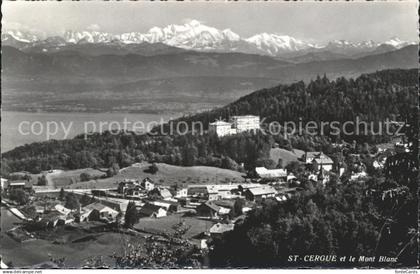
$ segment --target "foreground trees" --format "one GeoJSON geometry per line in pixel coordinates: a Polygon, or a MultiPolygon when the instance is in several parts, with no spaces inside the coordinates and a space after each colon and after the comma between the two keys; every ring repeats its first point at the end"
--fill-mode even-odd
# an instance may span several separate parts
{"type": "Polygon", "coordinates": [[[128,228],[132,228],[134,224],[135,224],[138,222],[139,218],[135,203],[131,201],[131,202],[128,203],[125,215],[125,226],[128,228]]]}

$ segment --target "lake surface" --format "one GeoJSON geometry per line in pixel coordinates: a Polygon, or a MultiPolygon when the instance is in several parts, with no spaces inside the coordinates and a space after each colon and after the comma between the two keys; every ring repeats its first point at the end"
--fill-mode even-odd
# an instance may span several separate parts
{"type": "Polygon", "coordinates": [[[122,129],[133,130],[137,132],[144,132],[156,125],[180,116],[176,114],[145,114],[123,113],[38,113],[6,111],[1,111],[1,152],[6,152],[18,146],[35,142],[41,142],[50,139],[54,139],[58,140],[66,138],[72,138],[79,134],[93,132],[99,132],[111,129],[122,129]]]}

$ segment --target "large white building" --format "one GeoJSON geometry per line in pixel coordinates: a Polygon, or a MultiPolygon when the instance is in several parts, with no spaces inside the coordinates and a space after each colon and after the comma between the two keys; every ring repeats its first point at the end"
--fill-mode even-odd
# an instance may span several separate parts
{"type": "Polygon", "coordinates": [[[248,115],[244,116],[233,116],[231,119],[232,125],[237,131],[237,133],[248,131],[256,130],[260,129],[260,117],[258,116],[251,115],[248,115]]]}
{"type": "Polygon", "coordinates": [[[215,132],[219,137],[236,134],[247,131],[256,131],[260,129],[260,117],[252,115],[247,115],[243,116],[232,116],[230,122],[218,121],[209,124],[209,132],[215,132]]]}

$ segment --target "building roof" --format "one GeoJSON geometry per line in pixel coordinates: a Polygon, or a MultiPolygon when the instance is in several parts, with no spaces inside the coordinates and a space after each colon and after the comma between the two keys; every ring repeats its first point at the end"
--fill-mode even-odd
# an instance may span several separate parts
{"type": "Polygon", "coordinates": [[[61,212],[59,213],[64,214],[66,215],[70,213],[71,211],[71,209],[69,209],[60,204],[56,204],[54,207],[56,211],[61,212]]]}
{"type": "Polygon", "coordinates": [[[171,198],[172,196],[171,192],[167,189],[163,188],[160,188],[160,194],[164,199],[167,198],[171,198]]]}
{"type": "Polygon", "coordinates": [[[219,206],[211,202],[208,201],[200,205],[200,207],[203,206],[209,207],[210,209],[214,211],[219,212],[220,208],[219,206]]]}
{"type": "Polygon", "coordinates": [[[242,189],[247,190],[245,189],[256,188],[261,187],[262,185],[258,183],[259,184],[255,183],[246,183],[244,184],[240,184],[238,187],[240,186],[242,189]]]}
{"type": "Polygon", "coordinates": [[[231,126],[231,123],[225,122],[226,121],[216,120],[215,122],[209,123],[209,125],[220,126],[231,126]]]}
{"type": "Polygon", "coordinates": [[[309,158],[315,158],[320,157],[324,155],[326,155],[319,151],[317,152],[306,152],[306,157],[309,158]]]}
{"type": "Polygon", "coordinates": [[[260,118],[259,116],[253,115],[238,115],[236,116],[232,116],[232,119],[243,118],[260,118]]]}
{"type": "Polygon", "coordinates": [[[159,206],[147,203],[139,210],[139,213],[142,214],[149,216],[159,211],[159,209],[163,208],[159,206]]]}
{"type": "Polygon", "coordinates": [[[29,182],[25,180],[18,180],[14,181],[9,181],[9,186],[26,186],[28,184],[29,186],[29,182]]]}
{"type": "Polygon", "coordinates": [[[248,191],[252,193],[255,196],[261,195],[274,194],[278,192],[272,187],[270,186],[262,186],[264,187],[254,188],[248,189],[248,191]]]}
{"type": "Polygon", "coordinates": [[[229,214],[231,210],[230,208],[220,207],[220,209],[218,213],[222,215],[224,215],[229,214]]]}
{"type": "Polygon", "coordinates": [[[306,152],[306,157],[309,159],[317,158],[326,159],[331,159],[331,158],[322,152],[306,152]]]}
{"type": "Polygon", "coordinates": [[[328,158],[316,158],[312,161],[315,161],[317,164],[322,165],[332,165],[333,163],[332,158],[331,160],[328,156],[328,158]]]}
{"type": "Polygon", "coordinates": [[[233,200],[217,200],[213,202],[218,206],[224,207],[227,208],[233,208],[235,203],[235,201],[233,200]]]}
{"type": "Polygon", "coordinates": [[[90,204],[84,207],[83,210],[87,211],[90,210],[96,210],[101,211],[105,209],[108,211],[113,211],[117,212],[117,211],[99,202],[95,202],[95,203],[90,204]]]}
{"type": "Polygon", "coordinates": [[[226,233],[224,232],[232,231],[234,228],[234,224],[227,224],[217,223],[210,228],[210,233],[217,234],[226,233]]]}
{"type": "Polygon", "coordinates": [[[50,221],[53,220],[60,219],[64,218],[65,220],[66,216],[65,216],[59,212],[55,210],[54,210],[52,211],[51,211],[47,213],[42,215],[42,220],[50,221]]]}
{"type": "Polygon", "coordinates": [[[271,178],[286,177],[287,175],[287,170],[285,169],[267,169],[264,167],[256,167],[255,170],[259,177],[264,178],[271,178]]]}
{"type": "Polygon", "coordinates": [[[187,192],[188,195],[197,194],[208,194],[208,188],[205,186],[195,186],[191,187],[188,187],[187,192]]]}

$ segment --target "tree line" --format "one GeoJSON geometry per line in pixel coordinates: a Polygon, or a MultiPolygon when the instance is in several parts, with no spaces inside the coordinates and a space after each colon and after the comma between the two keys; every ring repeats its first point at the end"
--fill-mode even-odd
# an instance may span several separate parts
{"type": "MultiPolygon", "coordinates": [[[[91,134],[87,136],[81,135],[69,140],[53,140],[21,146],[2,154],[2,176],[6,176],[10,173],[23,170],[34,173],[51,169],[108,168],[107,175],[112,176],[118,169],[140,161],[161,162],[182,166],[205,165],[244,171],[251,170],[258,164],[273,166],[269,159],[269,151],[275,142],[283,148],[290,150],[294,148],[310,151],[322,151],[333,154],[332,142],[355,141],[359,146],[365,143],[375,143],[387,141],[388,136],[352,136],[348,138],[338,136],[314,136],[304,133],[300,135],[286,135],[284,129],[278,135],[267,135],[259,133],[244,133],[220,138],[211,133],[200,134],[172,135],[168,136],[147,134],[137,135],[131,132],[108,132],[91,134]]],[[[368,121],[382,121],[388,118],[399,120],[408,115],[411,106],[417,102],[417,70],[388,70],[364,75],[354,79],[339,78],[331,82],[327,77],[318,77],[307,84],[301,82],[260,90],[241,98],[237,101],[222,108],[174,120],[172,123],[200,121],[207,127],[208,123],[220,118],[227,119],[233,115],[254,114],[266,118],[266,122],[275,121],[295,121],[299,118],[316,121],[342,121],[353,120],[357,116],[368,121]]]]}

